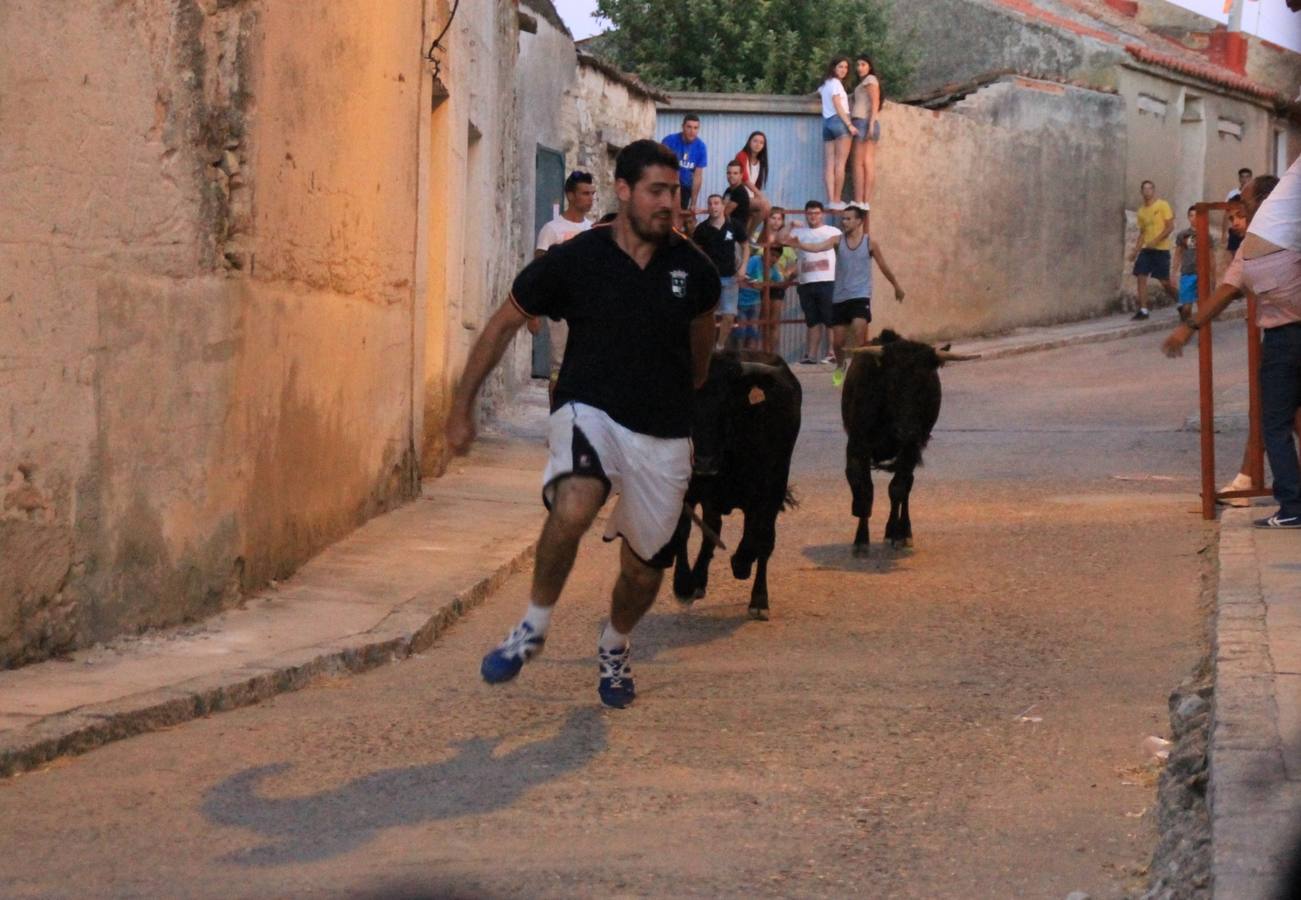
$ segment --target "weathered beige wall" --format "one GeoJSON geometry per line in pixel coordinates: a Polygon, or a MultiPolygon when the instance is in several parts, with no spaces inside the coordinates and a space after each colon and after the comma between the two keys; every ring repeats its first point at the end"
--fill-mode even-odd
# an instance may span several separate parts
{"type": "Polygon", "coordinates": [[[994,332],[1018,326],[1066,321],[1099,313],[1116,304],[1123,218],[1121,187],[1116,175],[1123,170],[1125,150],[1122,109],[1116,96],[1017,78],[986,87],[950,111],[938,112],[891,104],[882,120],[889,135],[878,151],[879,182],[872,204],[871,233],[909,294],[904,305],[896,305],[887,281],[876,271],[873,331],[886,326],[920,337],[951,337],[994,332]]]}
{"type": "Polygon", "coordinates": [[[290,571],[317,549],[416,489],[412,424],[412,342],[422,25],[420,0],[299,2],[92,2],[74,4],[13,0],[0,7],[0,361],[0,476],[5,482],[0,522],[0,665],[12,665],[128,630],[194,619],[234,602],[241,591],[290,571]]]}
{"type": "MultiPolygon", "coordinates": [[[[428,188],[421,213],[426,257],[418,291],[424,300],[417,323],[420,341],[416,370],[421,373],[422,399],[416,418],[421,441],[421,471],[429,476],[443,472],[448,460],[443,431],[453,391],[471,346],[494,309],[504,300],[521,258],[524,237],[519,224],[518,196],[520,131],[514,69],[520,48],[516,5],[500,0],[463,0],[440,57],[445,94],[436,99],[432,113],[419,119],[426,123],[425,146],[428,188]]],[[[485,386],[483,409],[490,410],[501,403],[529,375],[529,336],[523,332],[485,386]]],[[[448,19],[451,3],[435,0],[430,31],[436,33],[448,19]]]]}
{"type": "Polygon", "coordinates": [[[595,210],[602,214],[617,210],[618,203],[614,190],[614,163],[617,151],[633,141],[654,136],[656,109],[654,99],[609,77],[599,69],[580,60],[572,100],[567,106],[565,123],[567,160],[571,167],[592,172],[597,190],[595,210]]]}
{"type": "Polygon", "coordinates": [[[1236,186],[1236,170],[1244,165],[1258,172],[1266,171],[1272,130],[1270,112],[1266,107],[1250,101],[1201,90],[1134,69],[1118,69],[1118,89],[1125,102],[1130,151],[1126,169],[1126,201],[1129,208],[1137,206],[1141,181],[1148,178],[1156,182],[1160,193],[1183,205],[1193,202],[1194,185],[1200,184],[1203,196],[1195,199],[1222,199],[1230,188],[1236,186]],[[1190,129],[1202,134],[1203,155],[1190,157],[1183,152],[1190,129]],[[1218,119],[1223,117],[1243,124],[1242,139],[1218,133],[1218,119]],[[1167,102],[1164,116],[1140,110],[1140,94],[1167,102]],[[1184,118],[1199,114],[1201,119],[1184,122],[1184,118]]]}

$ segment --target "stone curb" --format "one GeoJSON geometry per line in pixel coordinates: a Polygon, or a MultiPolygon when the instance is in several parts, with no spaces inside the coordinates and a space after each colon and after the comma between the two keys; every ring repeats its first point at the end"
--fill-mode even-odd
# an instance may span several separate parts
{"type": "MultiPolygon", "coordinates": [[[[981,360],[992,360],[1080,345],[1111,342],[1137,336],[1171,330],[1176,322],[1161,320],[1150,320],[1096,333],[1082,333],[1012,345],[1005,347],[996,347],[981,353],[981,360]]],[[[1216,322],[1221,323],[1245,318],[1245,306],[1228,310],[1217,318],[1216,322]]],[[[961,344],[963,350],[979,351],[979,347],[969,345],[981,343],[978,339],[971,341],[954,341],[955,346],[961,344]]],[[[985,339],[996,343],[1000,338],[994,337],[985,339]]]]}
{"type": "Polygon", "coordinates": [[[1214,689],[1208,755],[1213,896],[1227,900],[1251,900],[1272,895],[1285,864],[1278,843],[1289,834],[1292,824],[1289,808],[1278,803],[1277,787],[1286,781],[1274,689],[1274,669],[1269,651],[1266,612],[1253,533],[1248,522],[1253,510],[1226,510],[1221,517],[1218,552],[1220,567],[1212,645],[1214,689]]]}
{"type": "Polygon", "coordinates": [[[375,628],[337,641],[295,649],[257,663],[122,698],[53,715],[19,733],[0,736],[0,778],[33,770],[59,757],[81,754],[110,742],[173,726],[196,718],[257,703],[273,696],[307,687],[320,678],[360,673],[422,652],[460,616],[479,605],[499,589],[508,578],[530,565],[537,544],[533,542],[474,584],[442,602],[428,594],[417,595],[394,609],[375,628]]]}

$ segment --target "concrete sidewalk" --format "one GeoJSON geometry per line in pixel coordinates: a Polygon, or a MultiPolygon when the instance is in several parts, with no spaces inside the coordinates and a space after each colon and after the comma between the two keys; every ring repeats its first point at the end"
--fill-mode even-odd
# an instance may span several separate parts
{"type": "Polygon", "coordinates": [[[1214,896],[1226,900],[1258,900],[1274,896],[1278,879],[1292,861],[1301,832],[1301,532],[1254,530],[1251,519],[1271,514],[1276,506],[1261,499],[1253,508],[1227,510],[1221,520],[1219,555],[1220,568],[1213,647],[1215,688],[1209,749],[1209,805],[1212,833],[1214,896]]]}
{"type": "MultiPolygon", "coordinates": [[[[419,499],[373,520],[309,561],[289,581],[249,596],[241,606],[194,625],[121,639],[54,660],[0,673],[0,776],[30,769],[61,755],[79,753],[104,743],[250,703],[306,685],[319,677],[363,671],[423,650],[460,614],[479,603],[510,575],[528,565],[543,517],[538,488],[544,452],[539,428],[536,434],[486,432],[467,461],[456,461],[446,475],[426,483],[419,499]]],[[[530,419],[545,421],[545,408],[540,407],[530,419]]]]}
{"type": "MultiPolygon", "coordinates": [[[[0,776],[30,769],[61,755],[80,753],[107,742],[296,690],[323,676],[363,671],[422,650],[455,618],[481,601],[509,575],[528,565],[543,515],[538,483],[544,459],[545,394],[533,385],[496,430],[487,430],[467,461],[457,461],[444,477],[427,482],[419,500],[370,522],[316,557],[285,583],[250,596],[242,606],[192,626],[154,632],[77,652],[67,658],[0,672],[0,776]]],[[[1175,323],[1174,309],[1163,309],[1146,322],[1132,322],[1126,314],[1058,326],[1021,329],[992,339],[955,341],[955,347],[987,359],[1166,331],[1175,323]]]]}

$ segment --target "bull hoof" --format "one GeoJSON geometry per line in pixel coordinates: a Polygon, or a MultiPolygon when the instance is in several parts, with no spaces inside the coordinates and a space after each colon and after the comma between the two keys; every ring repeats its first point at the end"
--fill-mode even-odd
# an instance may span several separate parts
{"type": "Polygon", "coordinates": [[[701,599],[705,597],[706,591],[704,587],[697,587],[694,591],[692,595],[692,600],[701,599]]]}
{"type": "Polygon", "coordinates": [[[748,611],[750,618],[759,621],[769,621],[769,610],[766,608],[762,608],[751,606],[748,611]]]}
{"type": "Polygon", "coordinates": [[[696,598],[694,595],[686,595],[674,592],[675,599],[683,606],[688,606],[692,605],[696,598]]]}
{"type": "Polygon", "coordinates": [[[852,555],[856,558],[866,558],[870,556],[870,548],[868,544],[853,544],[852,555]]]}
{"type": "Polygon", "coordinates": [[[910,543],[905,539],[897,538],[895,539],[891,539],[890,544],[893,550],[902,550],[910,543]]]}
{"type": "Polygon", "coordinates": [[[904,541],[904,546],[908,548],[912,548],[914,544],[913,539],[910,535],[904,541]]]}

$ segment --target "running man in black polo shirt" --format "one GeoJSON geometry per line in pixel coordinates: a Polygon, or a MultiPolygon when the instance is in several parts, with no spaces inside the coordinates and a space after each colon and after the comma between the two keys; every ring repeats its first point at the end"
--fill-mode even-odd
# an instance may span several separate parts
{"type": "Polygon", "coordinates": [[[509,681],[543,648],[552,613],[573,564],[579,543],[611,492],[621,495],[607,525],[605,540],[621,538],[620,573],[613,590],[610,619],[599,640],[599,694],[604,704],[622,709],[634,699],[628,635],[653,602],[670,559],[668,549],[680,517],[691,471],[690,436],[693,393],[706,379],[714,335],[713,313],[720,295],[719,275],[705,254],[672,229],[679,189],[677,158],[656,141],[641,140],[626,146],[616,159],[615,184],[621,212],[612,224],[581,233],[529,264],[515,280],[509,300],[497,310],[472,350],[452,408],[446,435],[453,452],[464,454],[475,437],[473,403],[486,377],[501,359],[516,332],[530,319],[542,315],[569,323],[569,340],[553,398],[549,429],[550,456],[543,479],[543,499],[549,511],[537,548],[531,602],[521,623],[482,660],[481,675],[490,683],[509,681]]]}

